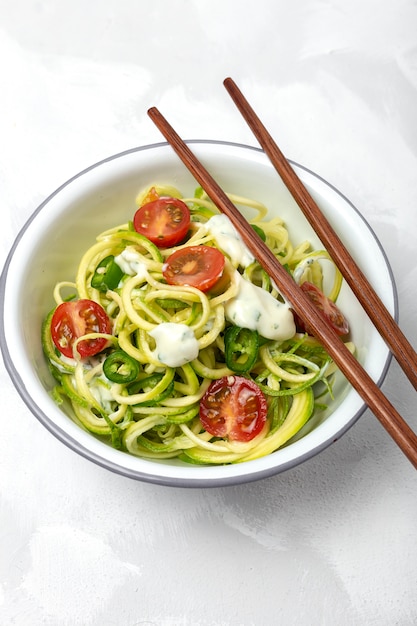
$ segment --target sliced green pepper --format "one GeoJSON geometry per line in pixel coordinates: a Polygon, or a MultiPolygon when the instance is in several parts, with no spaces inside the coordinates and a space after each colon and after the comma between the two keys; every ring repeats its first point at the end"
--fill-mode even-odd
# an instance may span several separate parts
{"type": "Polygon", "coordinates": [[[253,367],[257,359],[259,347],[259,336],[257,331],[246,328],[242,328],[237,326],[232,326],[227,328],[224,336],[225,344],[225,358],[227,367],[237,373],[246,373],[253,367]]]}
{"type": "Polygon", "coordinates": [[[138,376],[140,367],[137,361],[125,352],[122,350],[117,350],[109,355],[103,363],[103,371],[105,376],[111,381],[117,383],[125,384],[133,382],[138,376]]]}
{"type": "Polygon", "coordinates": [[[266,241],[266,235],[262,228],[254,224],[251,224],[251,225],[253,229],[264,242],[266,241]]]}
{"type": "Polygon", "coordinates": [[[109,255],[102,260],[97,267],[91,281],[91,286],[99,291],[104,292],[115,289],[118,285],[123,275],[123,272],[119,265],[116,263],[113,255],[109,255]]]}

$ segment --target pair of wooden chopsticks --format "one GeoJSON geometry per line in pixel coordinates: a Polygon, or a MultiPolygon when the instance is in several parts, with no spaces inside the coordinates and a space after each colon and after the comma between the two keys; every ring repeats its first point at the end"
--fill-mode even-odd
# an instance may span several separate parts
{"type": "MultiPolygon", "coordinates": [[[[158,110],[153,106],[147,113],[194,177],[221,211],[228,216],[248,247],[279,288],[281,292],[301,319],[308,321],[309,326],[342,372],[417,470],[417,437],[377,385],[347,348],[341,339],[322,318],[316,308],[278,261],[272,253],[205,168],[158,110]]],[[[330,254],[375,326],[385,341],[412,384],[417,390],[417,355],[382,302],[286,159],[269,133],[232,79],[227,77],[223,83],[266,154],[330,254]]]]}

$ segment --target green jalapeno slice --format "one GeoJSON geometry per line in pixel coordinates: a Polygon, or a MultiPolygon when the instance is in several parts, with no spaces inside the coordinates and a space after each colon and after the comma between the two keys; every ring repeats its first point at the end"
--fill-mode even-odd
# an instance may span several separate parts
{"type": "Polygon", "coordinates": [[[253,229],[264,242],[266,241],[266,235],[263,229],[256,225],[252,224],[251,225],[253,229]]]}
{"type": "Polygon", "coordinates": [[[123,275],[123,272],[119,265],[116,263],[113,255],[109,255],[102,260],[97,267],[91,281],[91,286],[99,291],[104,292],[115,289],[118,285],[123,275]]]}
{"type": "Polygon", "coordinates": [[[251,370],[257,360],[259,347],[259,335],[257,331],[246,328],[242,328],[237,326],[232,326],[227,328],[224,336],[225,344],[225,358],[227,367],[237,373],[245,373],[251,370]]]}
{"type": "Polygon", "coordinates": [[[133,382],[137,377],[139,373],[139,365],[137,361],[125,352],[122,350],[116,350],[107,357],[103,364],[103,371],[105,376],[112,382],[124,384],[133,382]]]}

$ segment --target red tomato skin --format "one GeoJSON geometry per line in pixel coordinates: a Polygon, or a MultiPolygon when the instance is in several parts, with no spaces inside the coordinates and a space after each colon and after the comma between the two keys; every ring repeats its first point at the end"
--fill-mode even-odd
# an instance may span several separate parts
{"type": "Polygon", "coordinates": [[[133,223],[135,230],[149,239],[152,243],[161,248],[165,248],[174,246],[183,241],[186,236],[190,226],[190,212],[186,204],[179,199],[168,197],[161,197],[139,207],[134,216],[133,223]]]}
{"type": "Polygon", "coordinates": [[[226,438],[231,441],[244,442],[250,441],[261,432],[265,424],[267,416],[267,401],[264,394],[253,381],[242,376],[227,376],[212,382],[200,402],[200,420],[205,430],[214,436],[226,438]]]}
{"type": "MultiPolygon", "coordinates": [[[[306,281],[300,285],[302,290],[310,299],[314,304],[324,319],[333,329],[338,335],[343,336],[349,334],[349,324],[345,317],[336,304],[325,295],[317,286],[312,283],[306,281]]],[[[307,325],[295,314],[295,321],[297,328],[303,332],[310,332],[307,325]]]]}
{"type": "Polygon", "coordinates": [[[172,253],[167,259],[163,267],[163,275],[168,284],[182,286],[189,286],[194,287],[204,292],[210,290],[219,280],[222,276],[225,265],[225,257],[218,249],[210,246],[198,245],[200,246],[190,246],[179,249],[172,253]]]}
{"type": "MultiPolygon", "coordinates": [[[[76,339],[90,332],[97,332],[110,334],[112,329],[110,320],[107,314],[99,304],[89,299],[81,299],[76,301],[64,302],[57,306],[51,320],[51,334],[53,342],[59,351],[65,356],[69,358],[73,358],[73,345],[76,339]]],[[[98,338],[89,340],[81,341],[77,344],[77,350],[81,358],[89,357],[99,353],[109,344],[106,338],[98,338]]]]}

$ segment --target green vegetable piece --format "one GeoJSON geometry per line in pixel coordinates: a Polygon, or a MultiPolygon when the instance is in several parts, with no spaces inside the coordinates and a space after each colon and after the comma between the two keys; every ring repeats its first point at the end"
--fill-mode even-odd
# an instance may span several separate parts
{"type": "Polygon", "coordinates": [[[194,197],[199,199],[203,197],[205,194],[205,192],[201,186],[196,188],[194,193],[194,197]]]}
{"type": "MultiPolygon", "coordinates": [[[[136,381],[128,387],[128,391],[129,395],[134,395],[143,392],[147,389],[152,389],[163,380],[164,375],[160,373],[155,373],[136,381]]],[[[139,403],[137,406],[156,406],[163,400],[171,396],[174,389],[174,380],[172,379],[164,390],[163,390],[151,400],[139,403]]]]}
{"type": "Polygon", "coordinates": [[[237,373],[245,373],[251,370],[257,360],[259,348],[259,336],[257,331],[246,328],[242,328],[237,326],[232,326],[227,328],[224,336],[225,344],[225,358],[227,367],[237,373]]]}
{"type": "Polygon", "coordinates": [[[123,272],[119,265],[115,262],[113,255],[109,255],[102,260],[97,267],[91,281],[91,286],[99,291],[104,292],[115,289],[118,285],[123,275],[123,272]]]}
{"type": "Polygon", "coordinates": [[[117,383],[125,384],[133,382],[137,377],[139,373],[139,366],[138,362],[125,352],[122,350],[117,350],[109,355],[103,363],[103,371],[105,376],[111,381],[117,383]]]}
{"type": "Polygon", "coordinates": [[[264,231],[259,227],[257,225],[251,224],[251,225],[253,229],[264,242],[266,241],[266,235],[264,231]]]}

